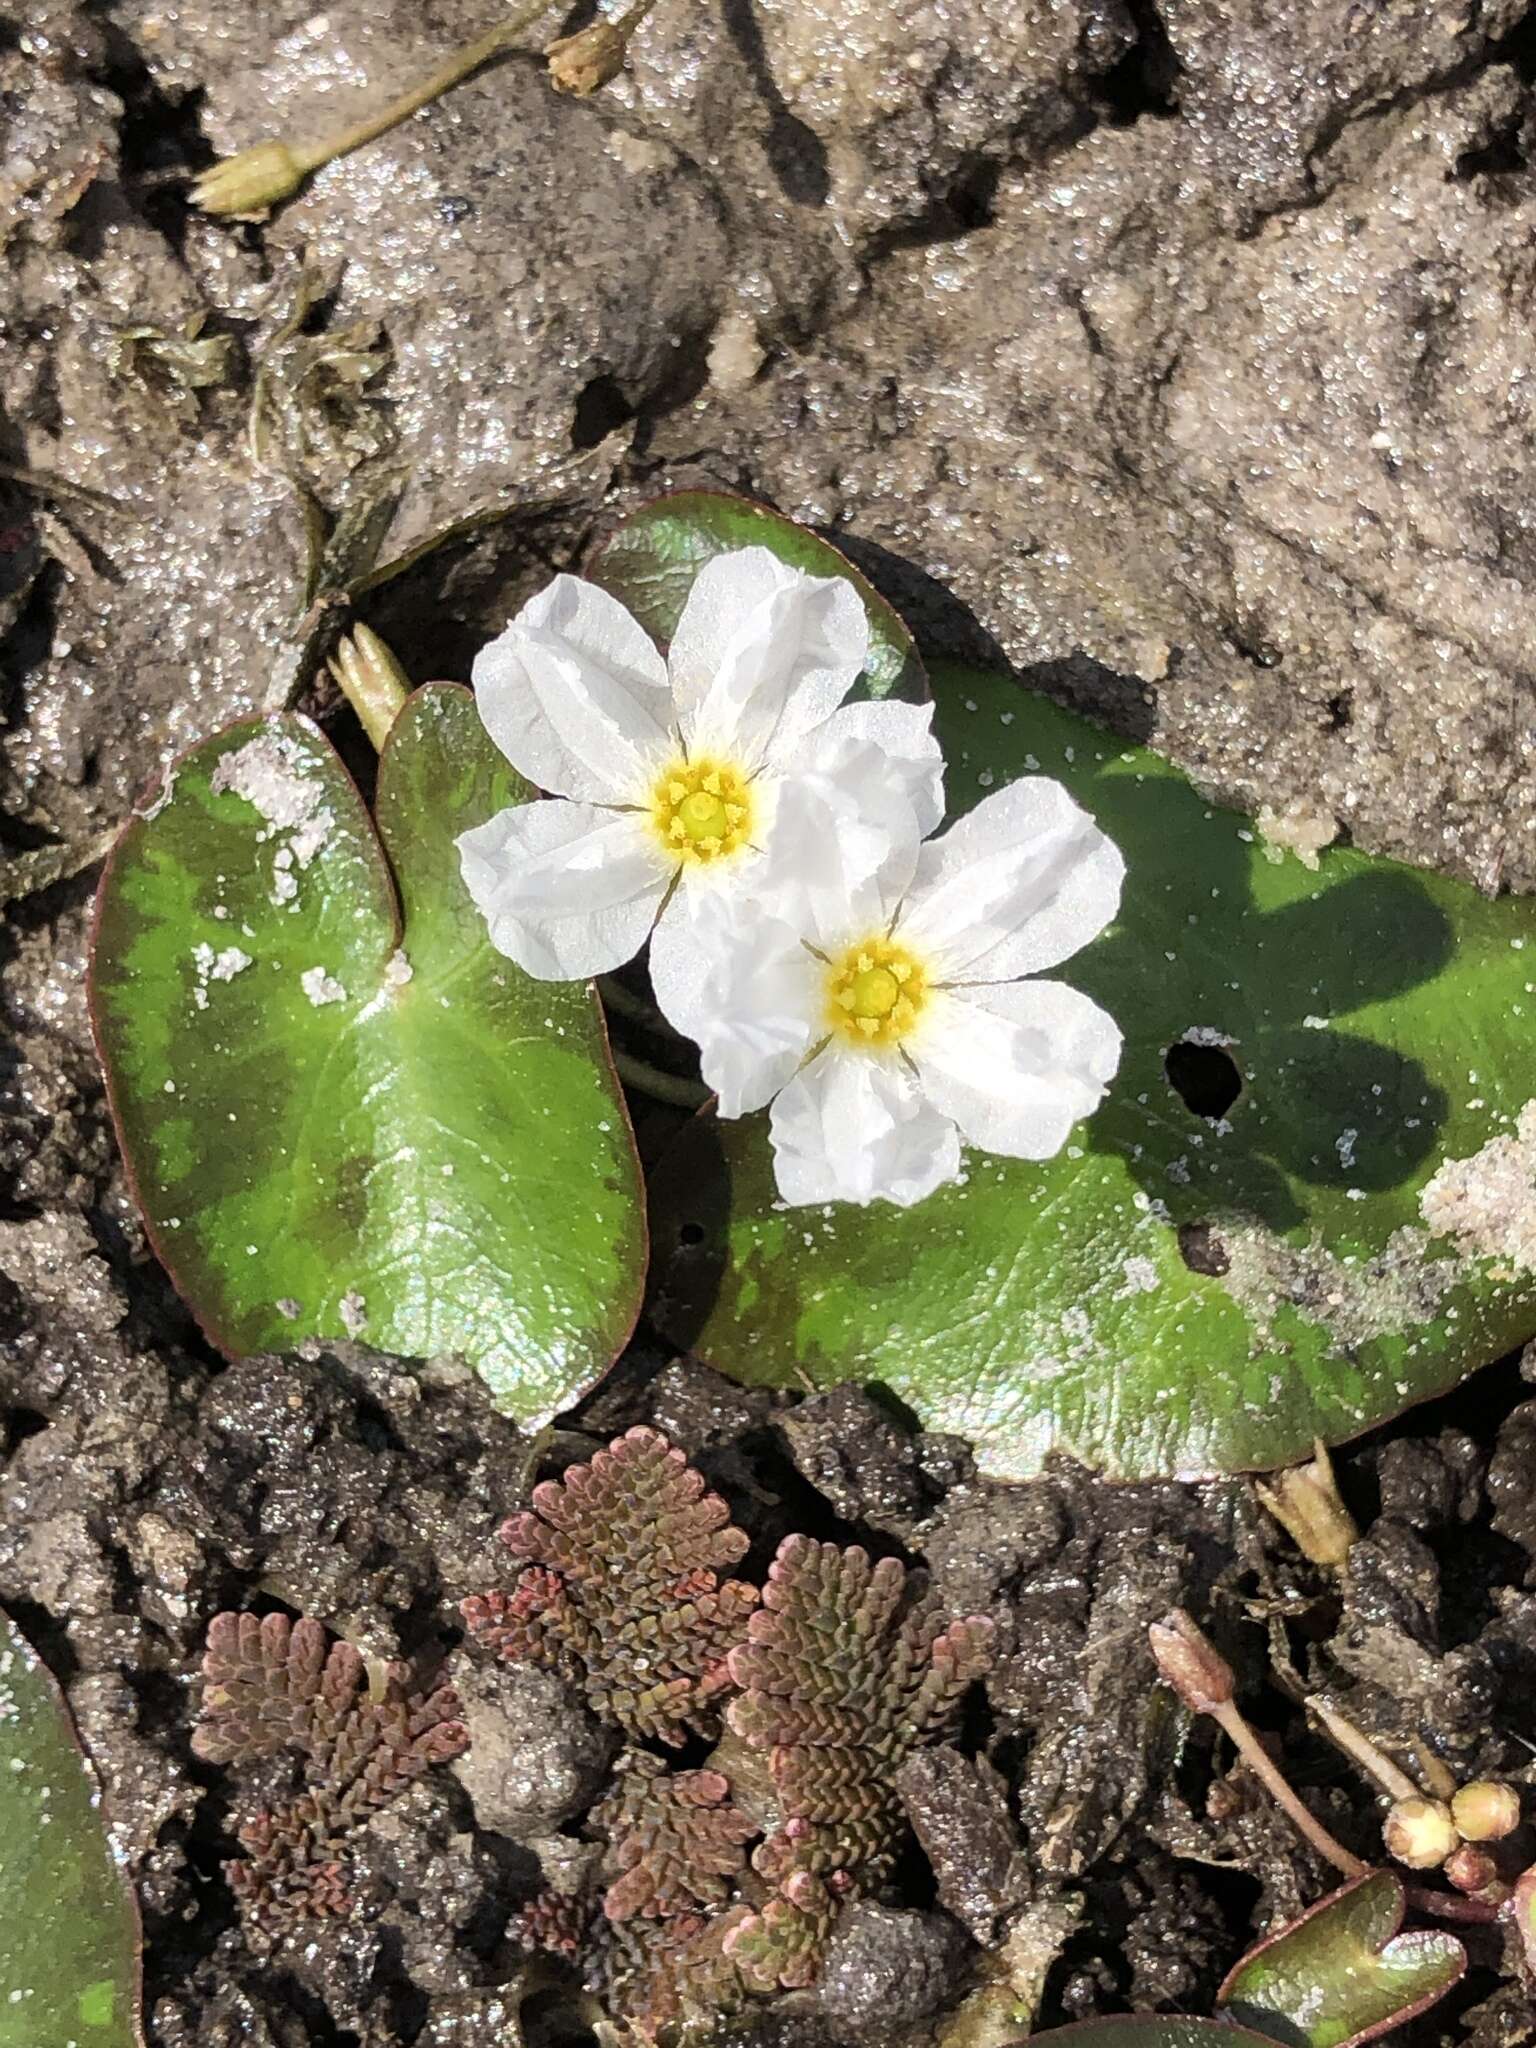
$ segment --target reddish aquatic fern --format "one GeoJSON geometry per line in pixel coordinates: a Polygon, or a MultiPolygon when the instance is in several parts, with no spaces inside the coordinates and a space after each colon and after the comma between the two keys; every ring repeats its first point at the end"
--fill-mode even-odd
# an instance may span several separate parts
{"type": "Polygon", "coordinates": [[[754,1587],[719,1574],[744,1556],[749,1539],[731,1524],[729,1509],[679,1451],[655,1431],[637,1427],[561,1477],[535,1487],[531,1510],[511,1517],[501,1532],[504,1543],[528,1564],[511,1592],[495,1591],[466,1600],[461,1609],[472,1636],[505,1661],[527,1661],[555,1671],[582,1689],[595,1711],[635,1736],[680,1745],[689,1729],[707,1728],[720,1693],[729,1685],[727,1655],[741,1640],[758,1597],[754,1587]]]}
{"type": "Polygon", "coordinates": [[[249,1762],[291,1747],[304,1757],[304,1791],[276,1811],[262,1811],[238,1828],[247,1856],[227,1863],[226,1873],[249,1918],[272,1933],[295,1921],[343,1915],[355,1904],[348,1883],[349,1839],[357,1828],[433,1766],[462,1752],[467,1740],[452,1689],[413,1694],[404,1665],[368,1666],[353,1645],[337,1640],[327,1650],[325,1630],[314,1620],[226,1613],[210,1623],[203,1667],[203,1720],[193,1734],[193,1750],[207,1761],[223,1764],[249,1762]]]}
{"type": "Polygon", "coordinates": [[[742,1691],[727,1710],[730,1727],[743,1741],[766,1752],[785,1818],[753,1855],[753,1867],[774,1886],[774,1897],[742,1919],[727,1937],[726,1951],[749,1983],[760,1990],[804,1985],[813,1979],[839,1903],[884,1883],[893,1869],[904,1826],[894,1784],[895,1771],[916,1746],[942,1738],[955,1719],[965,1690],[990,1667],[992,1626],[983,1616],[948,1621],[930,1600],[909,1605],[907,1573],[900,1562],[795,1536],[782,1543],[746,1643],[730,1655],[730,1675],[742,1691]]]}

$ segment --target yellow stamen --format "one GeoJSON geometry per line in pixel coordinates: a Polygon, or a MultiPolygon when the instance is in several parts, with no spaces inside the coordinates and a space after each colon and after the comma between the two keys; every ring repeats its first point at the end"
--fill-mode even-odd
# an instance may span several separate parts
{"type": "Polygon", "coordinates": [[[829,963],[827,971],[827,1018],[834,1032],[859,1045],[887,1046],[899,1043],[912,1030],[927,999],[927,977],[920,962],[901,946],[883,937],[868,938],[829,963]]]}
{"type": "Polygon", "coordinates": [[[651,806],[652,821],[670,856],[681,856],[684,862],[716,862],[741,850],[750,838],[753,805],[746,775],[729,763],[705,759],[694,762],[673,762],[656,783],[651,806]]]}

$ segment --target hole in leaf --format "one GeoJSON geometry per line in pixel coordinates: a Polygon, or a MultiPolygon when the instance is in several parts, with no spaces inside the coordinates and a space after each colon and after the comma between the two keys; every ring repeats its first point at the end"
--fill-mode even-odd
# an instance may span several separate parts
{"type": "Polygon", "coordinates": [[[1213,1120],[1221,1119],[1236,1101],[1243,1088],[1243,1076],[1235,1061],[1223,1046],[1199,1043],[1186,1038],[1176,1042],[1165,1052],[1164,1063],[1167,1079],[1188,1108],[1197,1115],[1213,1120]]]}
{"type": "Polygon", "coordinates": [[[1214,1226],[1206,1221],[1180,1225],[1177,1234],[1178,1246],[1185,1263],[1191,1271],[1210,1277],[1220,1277],[1230,1270],[1230,1257],[1214,1226]]]}
{"type": "Polygon", "coordinates": [[[678,1239],[680,1245],[688,1247],[696,1246],[702,1242],[705,1236],[704,1226],[693,1221],[679,1226],[678,1239]]]}

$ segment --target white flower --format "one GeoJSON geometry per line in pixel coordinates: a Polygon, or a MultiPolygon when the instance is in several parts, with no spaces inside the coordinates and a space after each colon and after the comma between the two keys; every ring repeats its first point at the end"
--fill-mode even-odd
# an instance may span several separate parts
{"type": "Polygon", "coordinates": [[[862,601],[845,579],[817,579],[785,566],[766,548],[750,548],[715,557],[699,570],[665,662],[631,613],[597,585],[562,574],[474,662],[475,693],[486,730],[517,770],[556,799],[513,807],[457,839],[464,878],[498,948],[539,979],[576,979],[617,967],[640,950],[659,914],[667,924],[686,918],[706,899],[744,923],[756,891],[814,866],[833,842],[851,872],[866,878],[888,857],[893,838],[933,828],[942,812],[942,756],[930,732],[931,707],[889,702],[843,705],[867,658],[868,624],[862,601]],[[799,790],[802,837],[787,839],[777,828],[780,793],[792,783],[799,790]]]}
{"type": "MultiPolygon", "coordinates": [[[[1116,913],[1124,868],[1120,853],[1058,783],[1029,777],[997,791],[937,839],[895,845],[879,871],[861,876],[830,860],[817,888],[788,891],[745,930],[709,910],[658,935],[651,959],[657,998],[670,1020],[699,1043],[705,1080],[719,1092],[719,1114],[735,1118],[772,1102],[770,1128],[779,1192],[789,1204],[886,1200],[907,1207],[959,1175],[962,1144],[1027,1160],[1054,1156],[1077,1121],[1094,1110],[1118,1064],[1121,1037],[1112,1019],[1090,999],[1061,982],[1020,979],[1060,963],[1097,934],[1116,913]]],[[[794,832],[800,821],[799,793],[789,788],[781,799],[781,829],[794,832]]]]}

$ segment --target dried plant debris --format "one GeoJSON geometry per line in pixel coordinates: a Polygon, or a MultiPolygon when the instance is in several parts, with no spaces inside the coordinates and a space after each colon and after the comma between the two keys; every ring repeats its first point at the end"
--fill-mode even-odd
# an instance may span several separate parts
{"type": "Polygon", "coordinates": [[[790,1536],[780,1548],[746,1643],[730,1655],[730,1678],[743,1690],[727,1711],[731,1729],[742,1741],[767,1752],[784,1819],[755,1852],[752,1866],[775,1887],[774,1896],[730,1931],[726,1950],[748,1981],[760,1990],[812,1982],[839,1903],[877,1887],[892,1874],[904,1827],[894,1775],[913,1750],[950,1732],[966,1689],[991,1666],[992,1624],[982,1616],[947,1621],[931,1600],[909,1601],[908,1574],[895,1558],[872,1563],[864,1551],[790,1536]]]}
{"type": "Polygon", "coordinates": [[[466,1742],[455,1693],[444,1687],[427,1694],[408,1692],[408,1670],[400,1664],[368,1664],[350,1643],[332,1642],[316,1620],[224,1612],[210,1623],[203,1669],[203,1719],[193,1736],[194,1751],[206,1761],[223,1764],[252,1762],[291,1747],[303,1758],[304,1790],[282,1808],[258,1813],[237,1831],[247,1855],[226,1865],[226,1874],[250,1921],[271,1936],[299,1922],[345,1914],[355,1905],[348,1881],[350,1836],[431,1767],[460,1753],[466,1742]]]}
{"type": "Polygon", "coordinates": [[[637,1737],[679,1746],[689,1730],[712,1732],[720,1696],[730,1682],[727,1657],[742,1642],[758,1596],[752,1586],[718,1575],[745,1555],[749,1539],[731,1524],[727,1505],[658,1432],[636,1427],[582,1465],[534,1489],[532,1510],[512,1517],[500,1532],[510,1551],[529,1562],[510,1593],[494,1591],[466,1600],[462,1610],[472,1636],[502,1659],[550,1668],[583,1690],[595,1711],[637,1737]]]}
{"type": "Polygon", "coordinates": [[[178,329],[167,330],[148,322],[115,329],[107,354],[108,374],[187,425],[195,425],[199,417],[199,393],[234,383],[238,370],[238,343],[227,333],[204,334],[205,314],[196,313],[178,329]]]}
{"type": "Polygon", "coordinates": [[[308,268],[299,277],[292,306],[259,359],[253,385],[248,431],[251,456],[256,466],[318,484],[335,483],[361,465],[379,459],[394,443],[391,411],[372,387],[390,365],[393,353],[379,323],[364,319],[316,332],[308,330],[334,294],[335,282],[308,268]]]}

